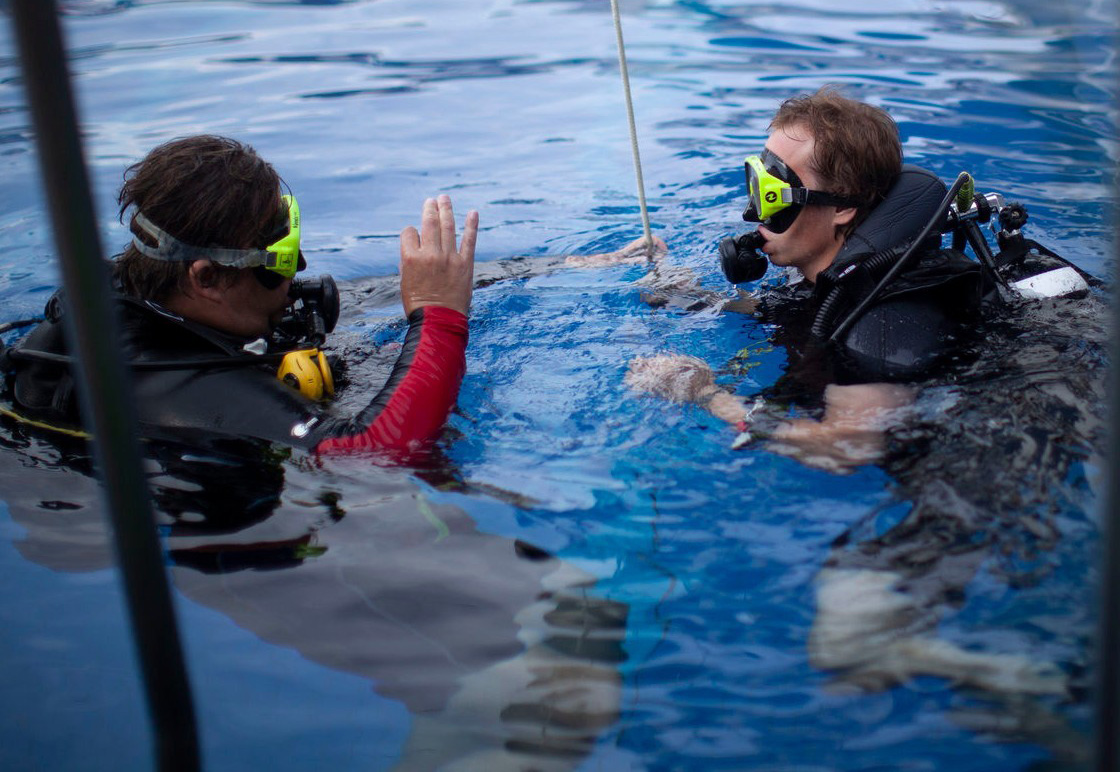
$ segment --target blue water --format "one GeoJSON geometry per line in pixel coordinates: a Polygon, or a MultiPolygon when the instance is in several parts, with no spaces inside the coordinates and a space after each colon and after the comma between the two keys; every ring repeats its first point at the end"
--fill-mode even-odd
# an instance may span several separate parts
{"type": "MultiPolygon", "coordinates": [[[[425,590],[450,593],[515,581],[502,565],[470,564],[471,547],[523,540],[553,551],[598,579],[594,592],[628,607],[616,717],[570,765],[603,770],[1015,770],[1084,759],[1092,713],[1084,698],[1015,695],[920,674],[874,688],[812,665],[806,646],[816,614],[814,586],[839,537],[866,544],[949,487],[984,514],[975,564],[934,607],[929,636],[974,652],[1052,662],[1074,676],[1091,667],[1101,470],[1104,304],[1040,313],[1037,333],[1006,338],[1007,356],[961,386],[934,386],[918,400],[916,428],[895,438],[902,461],[835,474],[758,445],[732,453],[732,432],[700,411],[629,394],[621,380],[631,357],[665,351],[698,355],[719,368],[746,346],[752,368],[720,380],[749,395],[775,382],[785,362],[761,325],[739,316],[651,309],[641,298],[642,267],[568,270],[494,284],[476,292],[466,382],[443,451],[464,488],[370,470],[357,461],[285,462],[282,500],[271,517],[229,538],[241,545],[305,542],[323,555],[296,568],[209,575],[181,566],[173,572],[207,769],[388,769],[403,756],[420,716],[360,663],[378,644],[347,596],[354,573],[369,566],[366,590],[388,580],[375,567],[426,538],[434,546],[420,557],[449,566],[425,590]],[[386,504],[420,496],[455,523],[451,540],[429,522],[397,528],[386,504]],[[325,516],[325,494],[341,495],[342,519],[325,516]]],[[[271,159],[300,200],[312,269],[352,281],[395,272],[397,235],[431,194],[450,192],[459,210],[480,209],[479,260],[615,249],[641,233],[608,3],[579,0],[284,2],[76,2],[67,2],[65,23],[105,250],[126,241],[113,205],[123,169],[164,139],[203,131],[237,136],[271,159]]],[[[742,157],[761,147],[770,115],[782,99],[830,82],[889,110],[899,123],[908,159],[950,179],[968,169],[980,187],[1026,203],[1032,235],[1096,275],[1112,278],[1115,17],[1112,3],[942,2],[752,4],[717,0],[643,0],[621,4],[653,227],[703,288],[725,292],[714,247],[741,226],[742,157]]],[[[81,475],[57,469],[58,451],[6,441],[0,491],[0,712],[0,767],[7,769],[136,769],[149,763],[151,737],[95,491],[81,475]]],[[[36,314],[58,281],[13,41],[3,26],[0,48],[0,322],[36,314]]],[[[389,311],[370,309],[343,325],[355,349],[399,334],[389,311]]],[[[171,550],[190,540],[166,528],[171,550]]]]}

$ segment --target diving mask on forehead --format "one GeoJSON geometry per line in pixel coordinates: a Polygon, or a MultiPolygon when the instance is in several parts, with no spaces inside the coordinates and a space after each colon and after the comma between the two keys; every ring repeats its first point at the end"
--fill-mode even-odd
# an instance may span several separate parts
{"type": "Polygon", "coordinates": [[[293,278],[297,272],[307,267],[300,250],[300,209],[293,195],[282,195],[282,200],[287,209],[287,221],[281,237],[262,249],[236,249],[221,247],[203,247],[188,244],[177,239],[158,227],[140,212],[135,213],[135,221],[138,227],[158,243],[154,248],[143,242],[138,233],[133,235],[133,244],[142,255],[153,259],[170,262],[188,262],[200,259],[208,259],[218,264],[236,268],[259,268],[264,270],[258,273],[275,274],[275,286],[279,286],[283,279],[293,278]]]}
{"type": "Polygon", "coordinates": [[[772,233],[782,233],[791,226],[805,205],[828,205],[840,207],[854,207],[859,203],[846,197],[806,188],[793,170],[789,168],[783,160],[769,150],[765,148],[760,156],[748,156],[745,161],[748,202],[742,216],[745,221],[762,223],[772,233]]]}

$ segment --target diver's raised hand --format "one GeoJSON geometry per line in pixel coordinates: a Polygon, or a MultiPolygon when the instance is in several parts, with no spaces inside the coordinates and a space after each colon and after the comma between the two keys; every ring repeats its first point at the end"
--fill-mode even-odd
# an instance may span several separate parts
{"type": "Polygon", "coordinates": [[[478,212],[473,210],[468,213],[461,241],[456,249],[456,233],[454,215],[450,198],[444,194],[435,199],[427,199],[423,206],[420,231],[412,226],[405,228],[400,235],[400,253],[401,298],[406,316],[416,309],[431,305],[447,307],[465,314],[469,311],[472,293],[474,254],[479,219],[478,212]]]}

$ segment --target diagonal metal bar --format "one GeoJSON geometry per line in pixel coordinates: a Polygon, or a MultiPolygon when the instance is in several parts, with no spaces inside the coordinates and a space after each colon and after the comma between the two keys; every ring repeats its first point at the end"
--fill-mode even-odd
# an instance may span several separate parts
{"type": "Polygon", "coordinates": [[[38,152],[68,303],[66,317],[70,347],[78,356],[82,413],[93,436],[97,465],[104,483],[106,502],[155,736],[157,766],[162,770],[197,770],[200,764],[192,696],[185,669],[176,621],[137,440],[139,430],[132,399],[132,385],[118,347],[119,337],[110,294],[108,270],[101,251],[55,0],[11,0],[11,10],[37,142],[38,152]]]}
{"type": "MultiPolygon", "coordinates": [[[[1096,659],[1097,671],[1095,709],[1095,769],[1099,772],[1117,772],[1120,768],[1120,375],[1115,367],[1120,358],[1120,282],[1114,290],[1109,382],[1110,439],[1108,464],[1109,481],[1105,505],[1101,513],[1102,543],[1100,571],[1100,594],[1098,632],[1096,644],[1096,659]]],[[[1114,228],[1114,259],[1120,259],[1120,226],[1114,228]]]]}

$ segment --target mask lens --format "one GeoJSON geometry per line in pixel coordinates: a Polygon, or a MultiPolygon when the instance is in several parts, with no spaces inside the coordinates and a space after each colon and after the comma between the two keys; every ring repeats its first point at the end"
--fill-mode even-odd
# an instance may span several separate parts
{"type": "Polygon", "coordinates": [[[748,205],[747,210],[744,214],[744,219],[750,219],[754,221],[761,221],[760,213],[761,209],[760,203],[761,199],[759,175],[757,165],[752,165],[749,158],[745,164],[748,195],[748,205]],[[748,217],[747,212],[753,214],[753,217],[748,217]]]}
{"type": "Polygon", "coordinates": [[[792,187],[800,187],[800,181],[779,158],[766,149],[761,156],[750,156],[745,161],[749,202],[743,216],[744,220],[760,222],[769,230],[775,233],[782,233],[790,227],[803,207],[790,203],[788,194],[782,195],[792,187]]]}

